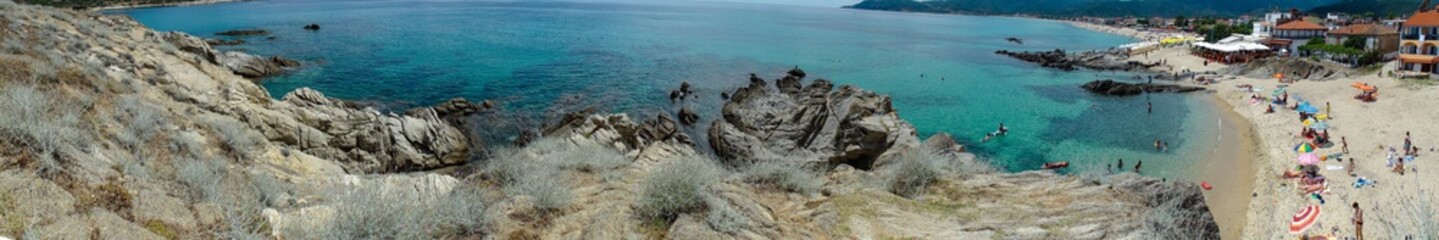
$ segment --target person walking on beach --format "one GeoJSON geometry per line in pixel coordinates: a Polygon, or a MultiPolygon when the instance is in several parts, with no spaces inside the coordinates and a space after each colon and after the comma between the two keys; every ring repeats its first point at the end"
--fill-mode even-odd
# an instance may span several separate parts
{"type": "Polygon", "coordinates": [[[1349,151],[1347,145],[1347,141],[1345,137],[1341,136],[1341,147],[1342,153],[1347,154],[1349,154],[1349,151]]]}
{"type": "Polygon", "coordinates": [[[1326,115],[1330,115],[1331,113],[1330,111],[1331,107],[1330,102],[1328,102],[1326,101],[1325,113],[1326,115]]]}
{"type": "Polygon", "coordinates": [[[1355,240],[1364,240],[1362,228],[1363,224],[1363,210],[1358,206],[1360,205],[1356,202],[1351,205],[1354,211],[1354,216],[1351,220],[1355,227],[1355,240]]]}

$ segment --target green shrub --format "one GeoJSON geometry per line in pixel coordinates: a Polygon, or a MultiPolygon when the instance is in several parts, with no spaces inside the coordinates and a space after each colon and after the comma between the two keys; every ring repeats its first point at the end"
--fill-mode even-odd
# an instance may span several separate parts
{"type": "Polygon", "coordinates": [[[745,181],[753,184],[774,186],[787,191],[806,194],[816,193],[823,186],[825,181],[820,172],[805,167],[802,163],[789,161],[762,161],[749,165],[743,172],[745,181]]]}
{"type": "Polygon", "coordinates": [[[652,219],[661,219],[668,222],[685,213],[697,213],[705,210],[707,206],[703,189],[720,181],[721,170],[707,159],[696,157],[682,157],[652,173],[642,182],[640,195],[637,204],[636,211],[639,216],[652,219]]]}

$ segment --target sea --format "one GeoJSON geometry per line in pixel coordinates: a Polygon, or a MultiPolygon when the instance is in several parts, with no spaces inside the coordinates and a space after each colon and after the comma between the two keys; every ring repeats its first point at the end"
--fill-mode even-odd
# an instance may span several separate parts
{"type": "MultiPolygon", "coordinates": [[[[942,132],[952,134],[967,150],[1008,171],[1035,170],[1045,162],[1068,161],[1074,166],[1065,172],[1108,172],[1105,167],[1123,158],[1126,171],[1142,160],[1145,176],[1183,176],[1213,153],[1220,140],[1214,136],[1224,128],[1210,94],[1158,94],[1119,98],[1088,94],[1078,86],[1095,79],[1133,80],[1135,73],[1053,70],[994,54],[995,50],[1087,50],[1106,49],[1135,41],[1123,36],[1085,30],[1062,22],[1019,18],[888,12],[806,6],[688,1],[592,1],[314,0],[272,1],[263,0],[209,5],[115,10],[106,13],[127,15],[156,30],[185,32],[200,37],[230,39],[213,33],[236,29],[266,29],[270,35],[243,37],[245,44],[220,49],[299,59],[306,65],[292,74],[264,79],[263,86],[276,98],[303,86],[315,89],[334,97],[359,101],[388,103],[391,109],[430,105],[455,97],[496,100],[504,110],[531,114],[513,117],[535,125],[554,118],[549,112],[583,108],[628,113],[638,120],[687,106],[699,110],[705,122],[717,118],[722,101],[719,94],[745,85],[750,72],[771,80],[796,66],[806,71],[812,79],[824,79],[889,95],[900,116],[915,125],[923,138],[942,132]],[[672,104],[667,94],[683,82],[691,84],[700,95],[696,100],[672,104]],[[980,141],[1002,123],[1010,133],[987,142],[980,141]],[[1156,139],[1168,142],[1170,148],[1161,152],[1152,146],[1156,139]],[[308,24],[319,24],[318,32],[301,29],[308,24]],[[1022,44],[1006,41],[1010,36],[1022,39],[1022,44]]],[[[707,123],[687,130],[702,140],[707,123]]]]}

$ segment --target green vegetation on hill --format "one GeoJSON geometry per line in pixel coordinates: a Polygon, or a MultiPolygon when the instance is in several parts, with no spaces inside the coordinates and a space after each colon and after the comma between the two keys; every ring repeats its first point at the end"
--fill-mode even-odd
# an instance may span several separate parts
{"type": "Polygon", "coordinates": [[[1310,10],[1310,12],[1323,14],[1324,13],[1346,13],[1355,15],[1359,15],[1388,18],[1412,14],[1418,7],[1423,0],[1343,0],[1336,3],[1317,7],[1310,10]]]}
{"type": "Polygon", "coordinates": [[[133,5],[152,4],[159,4],[185,2],[190,2],[196,0],[16,0],[17,3],[32,4],[58,7],[73,8],[90,8],[108,6],[133,5]]]}
{"type": "Polygon", "coordinates": [[[1023,1],[1001,0],[936,0],[926,1],[904,0],[867,0],[848,7],[857,9],[949,13],[961,13],[995,15],[1022,14],[1052,16],[1133,16],[1144,17],[1155,16],[1170,17],[1180,15],[1202,15],[1235,16],[1270,8],[1294,8],[1305,9],[1334,3],[1338,0],[1224,0],[1202,1],[1172,0],[1043,0],[1023,1]]]}

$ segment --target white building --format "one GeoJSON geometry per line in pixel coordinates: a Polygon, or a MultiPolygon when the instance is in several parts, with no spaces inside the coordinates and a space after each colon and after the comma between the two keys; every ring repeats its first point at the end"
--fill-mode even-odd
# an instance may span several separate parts
{"type": "Polygon", "coordinates": [[[1252,23],[1252,35],[1260,37],[1266,37],[1271,36],[1275,26],[1282,20],[1291,18],[1293,16],[1291,12],[1267,12],[1261,20],[1252,23]]]}

